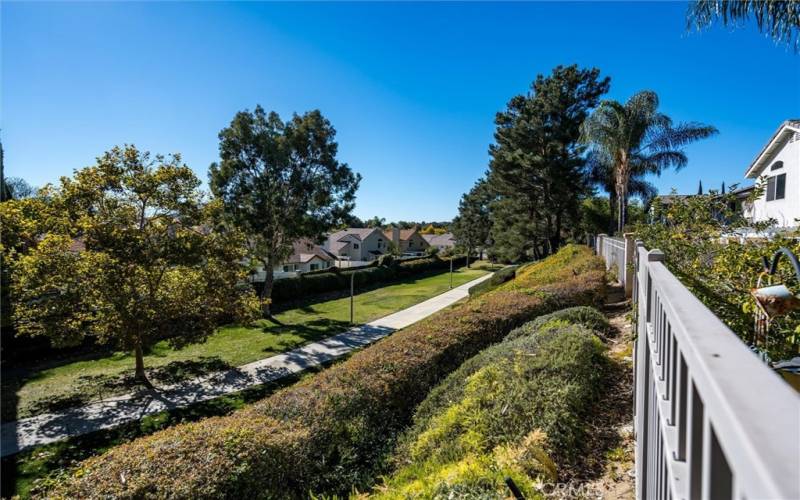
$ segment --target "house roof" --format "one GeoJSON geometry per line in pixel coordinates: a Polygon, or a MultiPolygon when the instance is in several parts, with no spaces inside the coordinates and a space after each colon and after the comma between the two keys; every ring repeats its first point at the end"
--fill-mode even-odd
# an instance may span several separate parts
{"type": "MultiPolygon", "coordinates": [[[[415,228],[408,229],[399,229],[399,238],[401,241],[405,241],[411,238],[414,234],[418,232],[418,228],[415,228]]],[[[389,228],[382,233],[391,241],[393,237],[393,229],[389,228]]]]}
{"type": "Polygon", "coordinates": [[[438,246],[455,245],[455,238],[452,232],[448,232],[441,234],[422,234],[423,238],[432,246],[438,246]]]}
{"type": "Polygon", "coordinates": [[[757,178],[774,157],[795,134],[800,134],[800,119],[790,119],[783,122],[778,128],[771,138],[752,162],[745,172],[745,178],[757,178]]]}
{"type": "Polygon", "coordinates": [[[328,242],[329,250],[335,254],[353,241],[362,241],[368,237],[374,232],[380,232],[379,228],[348,228],[332,233],[328,236],[328,242]]]}
{"type": "Polygon", "coordinates": [[[322,247],[314,243],[308,239],[299,239],[293,243],[293,251],[289,258],[285,261],[288,263],[305,263],[315,258],[315,257],[325,261],[332,261],[333,259],[322,247]]]}

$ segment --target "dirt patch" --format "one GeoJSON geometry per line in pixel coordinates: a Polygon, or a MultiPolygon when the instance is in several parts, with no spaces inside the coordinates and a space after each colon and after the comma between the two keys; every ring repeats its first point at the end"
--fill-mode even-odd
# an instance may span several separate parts
{"type": "Polygon", "coordinates": [[[568,470],[563,471],[562,482],[545,491],[548,498],[574,498],[633,499],[635,494],[633,420],[633,362],[632,358],[633,334],[631,319],[631,302],[625,298],[623,289],[619,286],[610,286],[604,310],[613,329],[603,341],[608,345],[611,364],[607,388],[596,405],[587,423],[587,440],[582,461],[568,470]]]}

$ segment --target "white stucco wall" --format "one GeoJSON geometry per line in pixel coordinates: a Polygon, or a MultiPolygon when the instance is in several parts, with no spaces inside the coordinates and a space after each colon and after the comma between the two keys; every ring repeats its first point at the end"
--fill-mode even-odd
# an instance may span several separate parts
{"type": "Polygon", "coordinates": [[[766,188],[766,178],[786,173],[786,182],[785,199],[766,201],[766,190],[759,199],[755,200],[751,211],[745,213],[752,216],[752,220],[759,222],[772,218],[776,219],[779,227],[797,226],[799,222],[794,219],[800,219],[800,139],[786,144],[783,148],[772,160],[759,177],[757,184],[763,182],[766,188]],[[770,166],[778,161],[783,161],[783,168],[775,171],[770,171],[770,166]]]}

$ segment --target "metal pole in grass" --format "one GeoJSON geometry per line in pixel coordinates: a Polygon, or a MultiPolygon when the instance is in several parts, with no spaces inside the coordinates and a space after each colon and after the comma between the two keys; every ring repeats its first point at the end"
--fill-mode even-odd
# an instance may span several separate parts
{"type": "Polygon", "coordinates": [[[350,322],[352,326],[354,323],[354,277],[355,273],[351,271],[350,288],[351,295],[350,296],[350,322]]]}
{"type": "Polygon", "coordinates": [[[451,255],[450,262],[450,284],[449,286],[451,290],[453,287],[453,259],[451,255]]]}

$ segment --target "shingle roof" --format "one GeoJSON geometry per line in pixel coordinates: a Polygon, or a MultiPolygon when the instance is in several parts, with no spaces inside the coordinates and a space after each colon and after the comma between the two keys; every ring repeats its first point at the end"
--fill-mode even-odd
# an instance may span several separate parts
{"type": "Polygon", "coordinates": [[[455,245],[455,238],[452,232],[440,234],[422,234],[423,238],[432,246],[438,246],[455,245]]]}
{"type": "Polygon", "coordinates": [[[335,254],[337,253],[354,239],[358,241],[361,241],[365,239],[372,233],[380,230],[377,228],[348,228],[330,234],[328,237],[328,242],[329,250],[335,254]]]}
{"type": "MultiPolygon", "coordinates": [[[[409,240],[418,230],[418,228],[412,228],[410,229],[400,229],[399,233],[399,237],[401,241],[409,240]]],[[[386,237],[391,241],[393,237],[393,230],[390,228],[383,232],[386,237]]]]}
{"type": "Polygon", "coordinates": [[[287,260],[286,263],[304,263],[316,257],[326,261],[330,261],[333,260],[327,252],[320,246],[307,239],[301,239],[293,242],[293,252],[287,260]]]}

